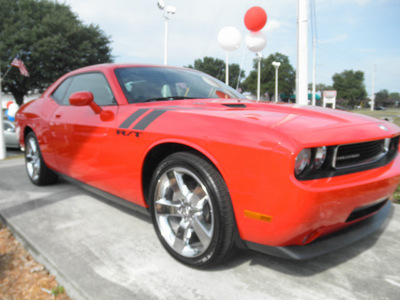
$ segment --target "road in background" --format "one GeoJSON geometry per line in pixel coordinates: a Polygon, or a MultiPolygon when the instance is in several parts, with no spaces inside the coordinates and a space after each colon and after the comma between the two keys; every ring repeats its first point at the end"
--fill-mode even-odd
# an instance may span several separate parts
{"type": "Polygon", "coordinates": [[[20,156],[24,154],[21,150],[17,149],[11,149],[7,148],[6,151],[6,157],[8,158],[12,158],[18,156],[20,156]]]}

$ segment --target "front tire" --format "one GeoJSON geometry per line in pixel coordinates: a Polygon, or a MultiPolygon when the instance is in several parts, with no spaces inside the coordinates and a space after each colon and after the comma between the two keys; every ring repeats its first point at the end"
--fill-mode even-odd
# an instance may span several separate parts
{"type": "Polygon", "coordinates": [[[34,132],[29,132],[25,139],[25,164],[28,176],[32,183],[39,186],[54,183],[57,179],[57,175],[51,170],[47,167],[43,159],[40,149],[38,141],[34,132]]]}
{"type": "Polygon", "coordinates": [[[228,256],[234,245],[234,215],[228,190],[220,174],[210,162],[194,154],[186,152],[179,152],[169,156],[160,163],[154,173],[150,187],[150,209],[155,230],[163,246],[177,260],[192,267],[203,268],[210,267],[219,263],[228,256]]]}

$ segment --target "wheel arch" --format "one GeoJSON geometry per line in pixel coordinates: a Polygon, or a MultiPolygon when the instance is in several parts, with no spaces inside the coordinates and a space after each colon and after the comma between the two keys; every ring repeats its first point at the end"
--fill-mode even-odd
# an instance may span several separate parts
{"type": "Polygon", "coordinates": [[[223,177],[219,169],[210,157],[199,150],[191,146],[182,143],[174,142],[164,142],[164,143],[156,145],[148,151],[145,157],[142,168],[142,186],[144,198],[147,205],[149,204],[148,199],[148,194],[152,176],[156,168],[161,161],[168,156],[174,153],[179,152],[190,152],[195,154],[201,157],[211,163],[221,175],[223,177]]]}
{"type": "Polygon", "coordinates": [[[34,131],[33,130],[30,126],[25,126],[24,131],[24,135],[23,133],[24,141],[26,137],[29,133],[30,132],[34,131]]]}
{"type": "Polygon", "coordinates": [[[23,139],[21,140],[20,138],[20,144],[23,145],[23,150],[25,149],[26,145],[25,146],[25,141],[27,136],[30,132],[34,132],[34,131],[30,126],[26,126],[23,128],[23,132],[22,135],[23,139]]]}

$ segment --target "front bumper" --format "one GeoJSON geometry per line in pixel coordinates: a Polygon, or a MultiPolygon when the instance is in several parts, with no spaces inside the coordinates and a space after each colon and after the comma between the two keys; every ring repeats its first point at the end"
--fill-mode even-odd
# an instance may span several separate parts
{"type": "Polygon", "coordinates": [[[381,228],[385,227],[391,218],[389,218],[393,213],[393,204],[388,200],[387,203],[382,207],[378,213],[345,229],[327,236],[318,239],[307,245],[299,246],[276,247],[263,245],[247,241],[243,241],[248,249],[267,254],[279,257],[296,260],[304,260],[313,258],[333,251],[353,243],[371,234],[381,228]]]}

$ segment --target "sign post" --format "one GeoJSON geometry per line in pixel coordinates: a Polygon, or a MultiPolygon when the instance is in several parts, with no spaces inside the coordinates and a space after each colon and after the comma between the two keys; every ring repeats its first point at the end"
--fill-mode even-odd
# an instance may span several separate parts
{"type": "Polygon", "coordinates": [[[336,107],[336,101],[337,91],[335,90],[326,90],[328,91],[323,91],[323,107],[325,107],[328,105],[326,104],[331,104],[333,109],[337,108],[336,107]]]}

